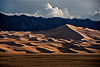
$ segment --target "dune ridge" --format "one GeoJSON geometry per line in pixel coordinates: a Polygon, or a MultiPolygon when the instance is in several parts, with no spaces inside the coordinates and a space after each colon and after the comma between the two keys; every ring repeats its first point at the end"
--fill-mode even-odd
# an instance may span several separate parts
{"type": "Polygon", "coordinates": [[[0,34],[0,53],[17,54],[36,54],[49,53],[53,54],[68,53],[75,53],[82,54],[95,53],[99,54],[100,52],[100,31],[86,28],[78,27],[67,24],[66,25],[53,29],[45,31],[25,31],[27,32],[23,31],[1,31],[0,34]]]}

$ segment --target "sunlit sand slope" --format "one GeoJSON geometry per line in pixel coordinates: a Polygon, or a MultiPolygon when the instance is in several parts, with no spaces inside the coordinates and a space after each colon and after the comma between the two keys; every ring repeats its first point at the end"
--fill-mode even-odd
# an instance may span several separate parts
{"type": "Polygon", "coordinates": [[[0,53],[18,54],[32,54],[49,53],[57,53],[55,54],[64,53],[77,53],[81,54],[96,53],[100,53],[100,31],[90,29],[86,28],[77,27],[70,25],[66,24],[66,25],[50,30],[44,31],[37,31],[39,32],[33,31],[26,31],[28,32],[20,31],[1,31],[0,34],[0,53]]]}

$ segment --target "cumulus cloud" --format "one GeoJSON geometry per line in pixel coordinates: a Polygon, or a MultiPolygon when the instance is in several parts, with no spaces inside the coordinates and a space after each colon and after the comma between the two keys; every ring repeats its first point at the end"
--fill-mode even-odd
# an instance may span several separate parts
{"type": "Polygon", "coordinates": [[[36,12],[32,14],[26,13],[4,13],[7,15],[15,15],[20,16],[21,15],[32,16],[39,17],[43,17],[47,18],[56,17],[69,18],[71,19],[76,18],[82,18],[79,16],[71,16],[68,9],[66,8],[61,9],[57,7],[53,7],[50,3],[48,3],[43,6],[45,7],[41,9],[36,11],[36,12]]]}
{"type": "Polygon", "coordinates": [[[71,16],[68,9],[67,8],[59,9],[58,7],[54,7],[49,3],[48,3],[44,6],[46,7],[42,9],[37,11],[38,12],[33,13],[35,14],[33,15],[38,17],[41,16],[46,18],[55,17],[69,18],[71,19],[75,18],[79,18],[78,19],[82,17],[78,16],[71,16]]]}
{"type": "Polygon", "coordinates": [[[99,10],[89,13],[89,18],[96,21],[100,21],[100,10],[99,10]]]}
{"type": "Polygon", "coordinates": [[[34,13],[34,16],[38,16],[36,17],[40,16],[47,17],[45,18],[52,17],[57,17],[68,18],[70,14],[69,13],[68,9],[66,8],[62,9],[64,10],[57,8],[59,7],[54,7],[49,3],[48,3],[44,6],[46,7],[42,9],[37,11],[37,12],[34,13]]]}
{"type": "Polygon", "coordinates": [[[63,15],[65,15],[63,11],[57,7],[55,7],[53,8],[51,4],[47,3],[45,6],[47,7],[44,9],[48,11],[48,15],[47,13],[48,17],[61,17],[65,18],[65,16],[63,15]]]}

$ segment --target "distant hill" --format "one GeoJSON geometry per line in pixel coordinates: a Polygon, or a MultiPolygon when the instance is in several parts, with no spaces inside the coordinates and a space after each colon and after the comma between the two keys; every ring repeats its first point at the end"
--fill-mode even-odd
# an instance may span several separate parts
{"type": "Polygon", "coordinates": [[[100,21],[93,21],[89,19],[66,19],[57,17],[49,18],[36,17],[30,16],[21,15],[19,16],[13,15],[15,16],[8,16],[1,13],[0,14],[0,31],[37,31],[44,30],[48,30],[61,26],[66,24],[70,24],[81,27],[89,28],[93,29],[100,30],[100,21]]]}

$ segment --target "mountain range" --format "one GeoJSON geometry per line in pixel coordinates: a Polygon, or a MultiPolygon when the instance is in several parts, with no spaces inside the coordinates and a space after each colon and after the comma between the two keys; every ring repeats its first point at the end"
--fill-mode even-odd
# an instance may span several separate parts
{"type": "Polygon", "coordinates": [[[48,30],[56,28],[60,26],[62,26],[66,24],[69,24],[80,27],[93,29],[98,30],[100,30],[100,21],[93,21],[89,19],[68,19],[57,17],[50,18],[36,17],[23,15],[17,16],[18,15],[9,16],[2,13],[0,13],[0,30],[3,31],[37,31],[44,30],[48,30]]]}

